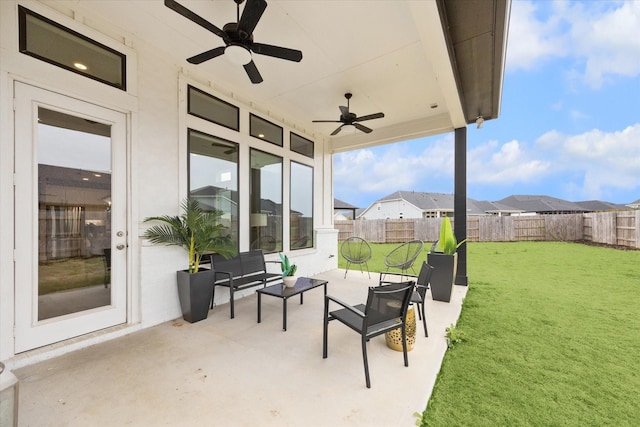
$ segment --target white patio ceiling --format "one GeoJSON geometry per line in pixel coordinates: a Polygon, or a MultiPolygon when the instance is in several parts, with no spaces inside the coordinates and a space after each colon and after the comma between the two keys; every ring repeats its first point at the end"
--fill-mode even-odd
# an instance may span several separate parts
{"type": "MultiPolygon", "coordinates": [[[[186,58],[224,44],[220,38],[166,7],[162,1],[62,1],[43,2],[65,13],[72,8],[78,11],[74,17],[114,37],[112,25],[119,26],[121,35],[132,35],[159,48],[187,74],[210,81],[212,86],[259,111],[266,117],[286,124],[316,138],[330,139],[333,152],[447,132],[472,122],[478,114],[490,119],[498,116],[509,0],[385,1],[361,1],[269,0],[267,8],[254,32],[254,41],[301,50],[304,58],[298,63],[253,54],[253,59],[264,80],[261,84],[252,84],[241,66],[233,64],[222,56],[198,65],[188,64],[186,58]],[[346,105],[345,92],[352,92],[351,111],[361,116],[384,111],[385,118],[362,122],[374,131],[369,134],[342,131],[335,137],[329,137],[338,123],[311,123],[314,119],[337,120],[340,114],[338,105],[346,105]],[[449,23],[443,32],[442,19],[449,23]]],[[[183,5],[220,28],[226,23],[236,21],[236,4],[231,0],[177,0],[183,5]]]]}

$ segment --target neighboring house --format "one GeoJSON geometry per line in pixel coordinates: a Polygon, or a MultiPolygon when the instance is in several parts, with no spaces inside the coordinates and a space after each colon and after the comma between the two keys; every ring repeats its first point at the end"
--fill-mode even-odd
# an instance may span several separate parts
{"type": "Polygon", "coordinates": [[[356,218],[356,212],[359,208],[341,200],[334,198],[334,220],[351,220],[356,218]]]}
{"type": "Polygon", "coordinates": [[[512,195],[496,202],[508,206],[510,206],[523,212],[519,215],[554,214],[561,214],[582,213],[590,211],[576,203],[544,195],[512,195]]]}
{"type": "Polygon", "coordinates": [[[482,201],[476,201],[475,203],[478,208],[482,211],[488,214],[496,216],[507,216],[523,214],[525,211],[498,202],[482,201]]]}
{"type": "Polygon", "coordinates": [[[616,204],[604,201],[596,200],[592,200],[588,201],[579,201],[575,203],[583,208],[588,212],[611,211],[628,210],[628,206],[621,204],[616,204]]]}
{"type": "MultiPolygon", "coordinates": [[[[365,219],[394,219],[427,218],[454,217],[454,194],[417,192],[413,191],[397,191],[374,202],[358,216],[365,219]]],[[[485,215],[485,212],[479,209],[475,201],[467,198],[467,215],[485,215]]]]}
{"type": "MultiPolygon", "coordinates": [[[[452,134],[461,160],[467,145],[467,127],[480,115],[485,120],[496,119],[500,113],[510,0],[373,1],[342,2],[269,0],[265,13],[257,15],[255,41],[301,51],[301,62],[269,58],[282,50],[249,51],[250,46],[235,46],[241,58],[224,53],[225,44],[212,28],[236,19],[234,1],[101,1],[1,0],[0,5],[0,291],[0,359],[11,369],[181,317],[176,288],[176,271],[186,268],[186,254],[175,247],[155,246],[144,238],[147,217],[179,214],[181,202],[192,195],[222,210],[239,252],[260,246],[273,261],[280,250],[288,253],[305,276],[337,268],[338,231],[333,224],[333,154],[434,135],[452,134]],[[102,297],[93,306],[75,305],[83,288],[41,296],[40,281],[53,280],[66,284],[72,269],[64,265],[80,265],[94,280],[78,279],[102,297]],[[349,107],[361,117],[381,111],[385,117],[357,123],[372,132],[348,131],[339,123],[317,123],[313,120],[337,119],[347,91],[354,91],[349,107]],[[44,300],[56,296],[56,306],[70,307],[66,315],[43,315],[44,300]],[[211,23],[204,26],[176,12],[176,3],[211,23]],[[224,57],[201,61],[193,57],[207,51],[224,57]],[[109,254],[109,279],[101,270],[109,254]],[[42,273],[55,266],[57,275],[42,273]],[[350,19],[365,12],[367,19],[350,19]]],[[[229,293],[215,292],[215,305],[228,303],[229,293]]],[[[464,162],[456,162],[455,176],[466,178],[464,162]]],[[[458,277],[466,278],[466,263],[458,266],[458,277]]],[[[467,211],[462,199],[456,209],[467,211]]],[[[249,289],[237,297],[254,294],[249,289]]]]}
{"type": "Polygon", "coordinates": [[[626,205],[627,206],[633,209],[640,209],[640,199],[639,199],[635,201],[626,205]]]}

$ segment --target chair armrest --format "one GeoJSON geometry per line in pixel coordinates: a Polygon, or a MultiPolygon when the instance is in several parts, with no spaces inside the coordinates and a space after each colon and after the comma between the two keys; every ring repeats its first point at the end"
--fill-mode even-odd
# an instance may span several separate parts
{"type": "Polygon", "coordinates": [[[412,278],[417,280],[417,276],[409,274],[404,274],[392,272],[380,272],[379,275],[379,285],[384,284],[398,283],[387,280],[383,280],[383,277],[386,277],[387,275],[396,276],[401,278],[401,281],[403,281],[402,278],[412,278]]]}
{"type": "Polygon", "coordinates": [[[273,263],[282,264],[282,261],[278,260],[265,260],[265,263],[273,263]]]}
{"type": "Polygon", "coordinates": [[[334,302],[348,310],[352,312],[363,319],[366,315],[363,312],[352,306],[336,298],[329,295],[325,295],[325,300],[330,300],[334,302]]]}
{"type": "Polygon", "coordinates": [[[231,272],[227,272],[223,271],[214,270],[215,278],[216,282],[218,279],[218,275],[226,275],[230,281],[232,278],[232,274],[231,272]]]}

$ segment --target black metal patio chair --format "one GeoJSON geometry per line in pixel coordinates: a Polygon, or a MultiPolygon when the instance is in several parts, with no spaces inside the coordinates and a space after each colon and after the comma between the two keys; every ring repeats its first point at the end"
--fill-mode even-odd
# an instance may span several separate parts
{"type": "MultiPolygon", "coordinates": [[[[429,287],[433,267],[426,262],[423,262],[419,274],[416,279],[416,284],[415,289],[412,293],[410,303],[416,304],[419,318],[423,322],[423,326],[425,334],[425,337],[428,337],[428,333],[425,310],[426,293],[429,287]]],[[[402,275],[397,273],[380,273],[379,285],[385,285],[393,282],[388,280],[387,275],[393,275],[400,276],[402,281],[403,280],[408,277],[415,277],[413,276],[402,275]]]]}
{"type": "Polygon", "coordinates": [[[342,256],[347,262],[344,278],[346,278],[350,265],[353,264],[359,265],[362,273],[364,272],[362,266],[365,265],[370,279],[370,273],[368,267],[368,260],[370,260],[372,256],[372,251],[368,242],[360,237],[351,237],[342,242],[340,250],[342,256]]]}
{"type": "Polygon", "coordinates": [[[405,322],[407,310],[415,282],[409,281],[369,288],[366,304],[360,304],[352,306],[329,295],[325,296],[323,335],[323,359],[328,357],[328,323],[336,319],[361,335],[361,341],[366,383],[367,388],[371,387],[369,374],[366,343],[372,338],[394,329],[401,328],[404,363],[406,368],[408,364],[406,337],[406,327],[405,322]],[[343,307],[334,311],[329,311],[329,302],[333,302],[343,307]]]}
{"type": "Polygon", "coordinates": [[[422,240],[413,240],[402,244],[395,248],[385,256],[384,262],[387,268],[386,273],[391,269],[398,269],[403,274],[410,269],[413,271],[413,275],[416,275],[413,265],[416,259],[422,251],[424,244],[422,240]]]}

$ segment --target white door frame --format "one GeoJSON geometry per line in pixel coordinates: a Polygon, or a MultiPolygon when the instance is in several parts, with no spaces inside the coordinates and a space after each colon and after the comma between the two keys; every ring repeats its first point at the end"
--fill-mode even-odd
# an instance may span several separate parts
{"type": "Polygon", "coordinates": [[[15,354],[127,322],[127,256],[129,239],[127,231],[127,181],[127,114],[81,100],[15,81],[14,85],[15,107],[14,121],[15,171],[15,185],[14,189],[15,213],[15,354]],[[111,245],[112,250],[111,273],[111,304],[106,306],[39,321],[38,316],[38,192],[37,169],[37,119],[39,106],[67,114],[110,125],[111,129],[111,153],[112,201],[111,222],[112,226],[111,245]]]}

